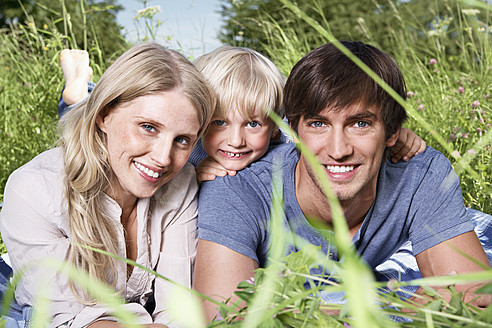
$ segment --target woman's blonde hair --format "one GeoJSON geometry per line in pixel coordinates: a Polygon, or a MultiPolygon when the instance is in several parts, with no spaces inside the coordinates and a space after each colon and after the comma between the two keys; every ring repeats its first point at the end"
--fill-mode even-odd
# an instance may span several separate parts
{"type": "Polygon", "coordinates": [[[258,52],[248,48],[223,46],[207,54],[201,56],[194,61],[195,65],[211,84],[217,96],[218,104],[215,114],[222,117],[231,111],[238,111],[242,117],[249,119],[255,114],[260,113],[266,117],[271,110],[282,117],[284,113],[282,103],[285,78],[274,64],[266,57],[258,52]]]}
{"type": "Polygon", "coordinates": [[[112,176],[104,134],[98,127],[96,123],[98,116],[105,116],[115,108],[138,97],[164,91],[179,90],[188,98],[195,108],[200,125],[199,138],[208,125],[214,110],[216,102],[214,94],[208,83],[194,65],[179,53],[156,44],[149,43],[135,46],[126,52],[113,63],[101,77],[89,98],[65,114],[59,123],[60,138],[59,143],[63,150],[65,173],[64,190],[68,205],[68,213],[70,221],[72,250],[70,256],[71,261],[76,267],[89,273],[91,276],[115,285],[117,280],[116,261],[112,258],[84,247],[88,246],[114,254],[118,254],[116,227],[105,204],[106,198],[104,192],[109,186],[112,176]]]}

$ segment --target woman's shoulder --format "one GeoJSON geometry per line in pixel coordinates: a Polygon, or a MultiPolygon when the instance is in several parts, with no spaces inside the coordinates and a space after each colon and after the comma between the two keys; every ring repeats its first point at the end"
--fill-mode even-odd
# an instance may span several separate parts
{"type": "Polygon", "coordinates": [[[24,181],[34,183],[41,180],[45,182],[53,182],[61,180],[63,169],[63,162],[61,150],[60,148],[55,148],[46,151],[38,155],[31,160],[14,171],[9,178],[9,180],[19,182],[24,181]]]}
{"type": "Polygon", "coordinates": [[[154,199],[158,200],[162,200],[168,203],[169,201],[184,202],[186,198],[194,198],[198,190],[198,185],[196,177],[195,170],[192,164],[186,163],[185,165],[177,175],[159,189],[154,196],[154,199]]]}

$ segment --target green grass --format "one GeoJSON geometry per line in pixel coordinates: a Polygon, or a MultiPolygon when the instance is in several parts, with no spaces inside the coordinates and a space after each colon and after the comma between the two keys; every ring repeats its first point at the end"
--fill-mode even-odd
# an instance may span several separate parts
{"type": "MultiPolygon", "coordinates": [[[[395,48],[390,50],[402,69],[408,85],[409,97],[405,105],[410,115],[407,125],[425,139],[428,144],[447,155],[459,175],[466,205],[492,214],[491,189],[492,172],[491,153],[492,134],[490,125],[492,121],[492,54],[490,38],[489,25],[468,15],[457,18],[452,31],[440,33],[427,29],[427,35],[417,35],[406,28],[408,22],[396,11],[393,34],[395,48]],[[452,35],[454,44],[463,50],[460,54],[447,55],[445,47],[452,35]]],[[[393,311],[389,306],[417,309],[399,300],[394,293],[401,284],[393,283],[390,294],[378,295],[377,288],[387,284],[376,283],[367,267],[357,259],[349,243],[343,218],[338,215],[335,223],[337,248],[344,251],[346,259],[343,263],[332,262],[312,247],[306,247],[300,252],[285,258],[281,256],[284,243],[281,227],[273,227],[275,241],[271,261],[273,265],[257,272],[254,283],[244,281],[238,294],[248,306],[237,310],[229,305],[221,305],[221,314],[224,319],[209,326],[226,327],[234,326],[251,327],[342,327],[346,323],[356,327],[492,327],[492,307],[480,311],[463,302],[459,294],[455,294],[449,303],[428,290],[435,299],[417,311],[412,323],[403,324],[386,320],[390,314],[408,315],[393,311]],[[334,270],[340,282],[326,287],[316,286],[315,277],[309,276],[309,267],[323,265],[334,270]],[[324,304],[316,294],[319,289],[348,292],[352,297],[346,305],[324,304]],[[307,291],[302,287],[307,277],[312,282],[313,290],[307,291]],[[340,310],[340,315],[330,316],[322,311],[332,309],[340,310]]],[[[51,146],[56,139],[57,103],[63,84],[63,78],[58,62],[59,53],[71,39],[51,25],[37,26],[35,21],[0,31],[0,155],[0,201],[2,201],[4,186],[11,172],[51,146]]],[[[320,45],[327,41],[331,35],[325,23],[312,22],[312,34],[298,35],[296,28],[279,30],[275,22],[264,20],[265,32],[270,38],[268,54],[286,75],[298,59],[310,50],[305,39],[318,40],[320,45]]],[[[95,297],[112,304],[119,304],[107,290],[68,269],[68,274],[88,289],[98,289],[95,297]]],[[[450,286],[456,283],[476,279],[492,279],[491,271],[476,276],[440,278],[436,281],[426,279],[428,283],[450,286]]],[[[97,47],[89,49],[96,80],[111,61],[100,59],[97,47]]],[[[283,199],[276,197],[272,222],[277,222],[283,199]]],[[[189,317],[188,306],[184,303],[176,311],[178,316],[189,317]]],[[[47,308],[42,298],[38,303],[40,310],[47,308]]],[[[42,310],[36,317],[41,321],[45,314],[42,310]]],[[[46,263],[57,268],[58,264],[46,263]]],[[[485,292],[492,293],[491,287],[485,292]]],[[[200,326],[195,322],[191,326],[200,326]]]]}

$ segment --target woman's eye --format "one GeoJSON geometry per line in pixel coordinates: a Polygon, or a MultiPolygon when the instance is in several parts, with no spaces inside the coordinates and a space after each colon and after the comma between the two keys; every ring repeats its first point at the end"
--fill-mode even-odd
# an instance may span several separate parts
{"type": "Polygon", "coordinates": [[[368,122],[364,121],[358,121],[355,125],[356,127],[363,128],[368,126],[369,124],[368,122]]]}
{"type": "Polygon", "coordinates": [[[250,121],[252,122],[248,122],[247,125],[252,128],[254,128],[260,126],[260,123],[256,121],[250,121]]]}
{"type": "Polygon", "coordinates": [[[320,121],[316,121],[309,123],[309,126],[317,128],[324,126],[324,125],[325,124],[320,121]]]}
{"type": "Polygon", "coordinates": [[[187,145],[189,142],[187,138],[181,137],[177,137],[176,136],[175,141],[180,144],[187,145]]]}
{"type": "Polygon", "coordinates": [[[143,126],[142,124],[143,129],[147,131],[148,132],[154,132],[155,130],[155,129],[152,125],[144,124],[143,126]]]}
{"type": "Polygon", "coordinates": [[[214,120],[213,123],[214,124],[218,126],[222,126],[226,124],[227,123],[223,120],[214,120]]]}

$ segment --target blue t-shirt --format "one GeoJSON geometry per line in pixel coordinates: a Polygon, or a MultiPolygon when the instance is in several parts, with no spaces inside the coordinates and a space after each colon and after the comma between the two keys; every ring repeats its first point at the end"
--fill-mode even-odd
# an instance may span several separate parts
{"type": "MultiPolygon", "coordinates": [[[[429,146],[424,152],[406,162],[392,163],[389,156],[383,163],[379,173],[376,198],[357,233],[352,240],[358,252],[372,269],[386,260],[408,239],[412,242],[414,255],[451,238],[472,230],[474,226],[468,219],[463,202],[458,178],[452,169],[449,160],[429,146]]],[[[336,250],[319,232],[309,224],[300,208],[296,198],[294,174],[299,157],[294,144],[285,144],[272,147],[264,157],[233,176],[218,177],[212,181],[203,182],[200,190],[198,226],[200,239],[208,240],[225,246],[257,261],[262,268],[267,264],[269,245],[269,230],[272,190],[272,168],[281,169],[284,192],[284,214],[283,223],[290,233],[285,233],[290,243],[287,253],[299,250],[300,246],[295,236],[299,236],[312,244],[321,246],[322,251],[336,259],[336,250]]],[[[321,274],[321,268],[310,271],[314,274],[321,274]]]]}

